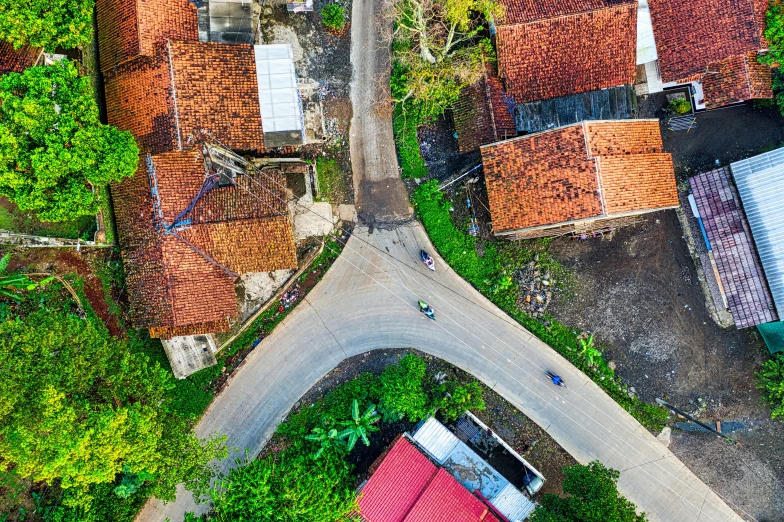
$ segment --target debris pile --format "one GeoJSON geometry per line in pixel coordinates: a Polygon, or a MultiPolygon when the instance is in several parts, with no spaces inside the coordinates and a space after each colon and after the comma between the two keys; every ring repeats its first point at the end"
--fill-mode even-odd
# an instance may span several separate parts
{"type": "Polygon", "coordinates": [[[285,309],[287,309],[292,306],[295,302],[299,300],[299,285],[295,284],[292,288],[282,294],[279,299],[280,303],[278,310],[281,312],[285,309]]]}
{"type": "Polygon", "coordinates": [[[519,308],[527,312],[533,317],[541,317],[553,299],[555,289],[552,275],[538,264],[538,255],[531,261],[526,266],[515,271],[514,278],[515,282],[519,285],[520,295],[517,304],[519,308]]]}

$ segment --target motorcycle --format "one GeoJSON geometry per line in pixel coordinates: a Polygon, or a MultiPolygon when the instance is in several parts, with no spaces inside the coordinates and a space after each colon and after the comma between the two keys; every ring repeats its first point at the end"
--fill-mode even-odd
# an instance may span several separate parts
{"type": "Polygon", "coordinates": [[[434,311],[430,306],[430,305],[423,301],[419,300],[418,302],[420,309],[421,312],[431,319],[435,320],[435,316],[434,311]]]}
{"type": "Polygon", "coordinates": [[[421,259],[424,263],[431,271],[435,271],[435,264],[433,259],[428,253],[423,250],[422,249],[420,253],[421,259]]]}
{"type": "Polygon", "coordinates": [[[566,385],[562,378],[554,373],[549,371],[545,371],[545,374],[550,378],[553,383],[554,384],[560,387],[566,387],[566,385]]]}

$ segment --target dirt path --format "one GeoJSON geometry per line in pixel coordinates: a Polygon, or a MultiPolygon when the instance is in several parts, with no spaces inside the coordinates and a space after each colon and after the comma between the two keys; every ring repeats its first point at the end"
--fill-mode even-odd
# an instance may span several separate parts
{"type": "Polygon", "coordinates": [[[350,145],[356,206],[360,219],[368,225],[399,222],[408,219],[412,212],[405,188],[400,177],[393,137],[389,88],[390,55],[387,35],[391,33],[389,21],[383,20],[380,1],[372,0],[354,0],[352,11],[351,42],[351,60],[353,68],[353,79],[351,85],[351,96],[353,111],[350,135],[350,145]]]}

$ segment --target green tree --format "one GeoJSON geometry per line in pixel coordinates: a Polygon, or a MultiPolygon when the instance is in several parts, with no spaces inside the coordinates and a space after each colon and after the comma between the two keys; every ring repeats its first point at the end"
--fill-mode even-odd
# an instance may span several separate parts
{"type": "Polygon", "coordinates": [[[768,52],[759,56],[759,62],[769,64],[779,64],[783,63],[784,57],[784,11],[780,0],[772,0],[769,5],[766,15],[766,27],[764,33],[765,38],[768,44],[768,52]]]}
{"type": "Polygon", "coordinates": [[[385,420],[391,420],[390,414],[400,417],[405,416],[411,421],[422,420],[431,414],[433,408],[424,387],[424,382],[426,371],[426,364],[422,359],[412,354],[408,354],[402,358],[398,364],[385,369],[381,376],[381,383],[380,406],[382,411],[386,416],[385,420]]]}
{"type": "Polygon", "coordinates": [[[41,221],[60,221],[96,213],[99,205],[97,188],[132,175],[137,168],[139,151],[131,133],[101,124],[88,77],[80,76],[73,62],[64,60],[54,65],[32,67],[20,74],[10,73],[0,77],[0,193],[10,199],[22,210],[35,211],[41,221]]]}
{"type": "Polygon", "coordinates": [[[784,417],[784,353],[780,352],[764,363],[760,371],[756,373],[758,389],[762,390],[763,395],[770,404],[772,408],[772,418],[784,417]]]}
{"type": "Polygon", "coordinates": [[[321,14],[323,23],[327,28],[339,31],[343,29],[346,23],[345,8],[338,4],[332,3],[324,6],[321,10],[321,14]]]}
{"type": "Polygon", "coordinates": [[[92,34],[92,16],[95,0],[0,0],[0,39],[11,43],[17,48],[26,44],[44,48],[52,53],[57,47],[72,48],[88,44],[92,34]]]}
{"type": "Polygon", "coordinates": [[[568,496],[563,497],[552,494],[545,494],[539,505],[530,517],[530,522],[646,522],[645,514],[636,514],[635,505],[620,495],[617,489],[618,471],[606,467],[597,460],[586,466],[577,464],[566,468],[563,490],[568,496]]]}
{"type": "Polygon", "coordinates": [[[449,392],[449,396],[443,399],[439,410],[441,414],[447,420],[452,422],[469,410],[483,410],[485,407],[482,388],[478,381],[473,381],[463,386],[453,386],[453,389],[449,392]]]}
{"type": "MultiPolygon", "coordinates": [[[[282,452],[259,460],[253,460],[229,472],[227,476],[219,478],[209,494],[213,504],[212,511],[200,519],[205,521],[234,522],[256,521],[263,522],[332,522],[349,519],[349,514],[359,511],[353,489],[354,479],[351,473],[353,467],[344,460],[343,455],[336,452],[325,452],[322,458],[315,460],[304,445],[295,444],[282,452]]],[[[198,520],[191,515],[189,520],[198,520]]]]}
{"type": "Polygon", "coordinates": [[[371,445],[367,434],[379,431],[378,427],[374,425],[382,418],[376,412],[376,405],[370,404],[360,416],[359,400],[354,399],[352,403],[352,419],[350,420],[337,423],[345,428],[337,435],[340,440],[346,441],[347,449],[348,453],[352,451],[358,440],[362,440],[366,446],[371,445]]]}
{"type": "Polygon", "coordinates": [[[18,315],[0,323],[0,430],[0,468],[13,466],[19,476],[51,484],[56,483],[67,492],[65,502],[72,506],[88,506],[90,486],[113,483],[121,473],[144,475],[150,494],[166,499],[173,499],[176,483],[195,479],[209,460],[222,453],[219,441],[199,442],[186,422],[170,413],[167,392],[173,385],[170,373],[150,363],[146,356],[129,352],[127,343],[110,337],[102,323],[89,310],[87,319],[71,312],[68,301],[51,300],[41,292],[33,292],[25,306],[17,307],[18,315]]]}

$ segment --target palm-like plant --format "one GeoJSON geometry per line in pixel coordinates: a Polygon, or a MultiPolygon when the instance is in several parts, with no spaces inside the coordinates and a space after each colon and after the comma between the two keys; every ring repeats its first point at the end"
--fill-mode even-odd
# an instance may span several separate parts
{"type": "Polygon", "coordinates": [[[320,447],[313,456],[317,459],[320,458],[325,451],[345,444],[343,440],[339,438],[338,430],[329,426],[325,423],[323,423],[323,427],[317,427],[313,428],[312,433],[305,436],[305,439],[320,443],[320,447]]]}
{"type": "Polygon", "coordinates": [[[13,299],[19,299],[18,291],[30,291],[51,281],[53,278],[49,277],[39,282],[34,281],[24,274],[4,274],[12,255],[8,253],[0,259],[0,295],[13,299]]]}
{"type": "Polygon", "coordinates": [[[585,358],[590,366],[596,366],[596,363],[602,358],[602,353],[598,349],[594,348],[594,335],[592,334],[586,339],[579,339],[580,354],[585,358]]]}
{"type": "Polygon", "coordinates": [[[346,442],[348,452],[352,451],[358,440],[361,439],[366,446],[370,445],[368,434],[380,430],[374,424],[381,420],[381,415],[377,415],[376,405],[370,404],[364,413],[360,414],[358,399],[354,399],[352,403],[352,420],[344,421],[337,424],[346,427],[337,435],[339,439],[346,442]]]}

